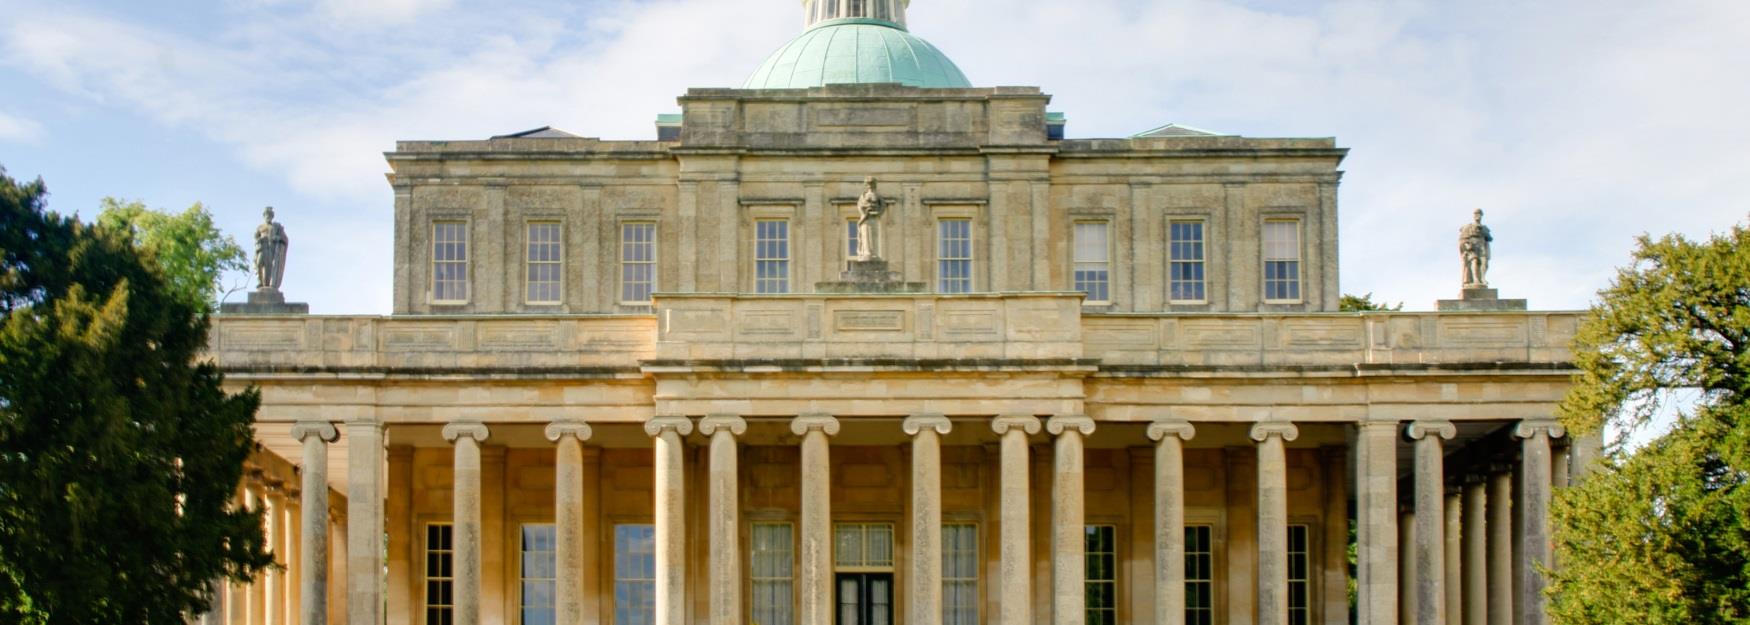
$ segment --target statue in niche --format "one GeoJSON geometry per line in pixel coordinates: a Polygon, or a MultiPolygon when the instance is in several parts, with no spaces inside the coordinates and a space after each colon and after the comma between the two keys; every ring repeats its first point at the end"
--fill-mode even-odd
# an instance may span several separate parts
{"type": "Polygon", "coordinates": [[[1463,264],[1463,288],[1487,288],[1486,274],[1490,264],[1492,236],[1489,228],[1482,223],[1483,212],[1480,208],[1474,211],[1474,221],[1461,228],[1459,239],[1459,250],[1463,264]]]}
{"type": "Polygon", "coordinates": [[[856,260],[861,261],[879,260],[879,222],[886,209],[887,200],[881,197],[877,190],[877,180],[873,177],[869,177],[865,179],[866,190],[858,200],[857,207],[859,216],[857,223],[858,245],[856,260]]]}
{"type": "Polygon", "coordinates": [[[274,209],[270,206],[264,210],[264,223],[258,227],[255,236],[255,247],[254,262],[259,291],[277,291],[282,284],[289,239],[282,225],[274,221],[274,209]]]}

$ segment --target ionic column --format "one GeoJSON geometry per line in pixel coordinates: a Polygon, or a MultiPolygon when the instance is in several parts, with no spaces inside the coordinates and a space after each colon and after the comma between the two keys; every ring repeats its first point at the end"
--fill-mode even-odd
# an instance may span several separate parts
{"type": "Polygon", "coordinates": [[[291,432],[293,437],[302,443],[302,504],[300,570],[300,611],[299,624],[304,625],[326,625],[328,619],[326,590],[328,581],[329,520],[328,473],[328,444],[338,439],[338,430],[331,423],[306,421],[295,424],[291,432]]]}
{"type": "Polygon", "coordinates": [[[1462,565],[1463,625],[1488,625],[1487,575],[1487,497],[1486,478],[1473,474],[1466,477],[1463,493],[1463,509],[1461,522],[1462,542],[1462,565]]]}
{"type": "Polygon", "coordinates": [[[1525,420],[1516,427],[1514,434],[1522,440],[1522,478],[1520,500],[1524,504],[1520,517],[1523,560],[1521,574],[1523,582],[1519,597],[1521,617],[1518,625],[1542,625],[1547,622],[1543,592],[1545,580],[1539,569],[1552,566],[1552,550],[1548,518],[1552,486],[1550,439],[1563,437],[1564,427],[1553,420],[1525,420]]]}
{"type": "Polygon", "coordinates": [[[1288,422],[1255,423],[1249,435],[1258,445],[1258,515],[1257,519],[1258,545],[1258,625],[1286,625],[1288,619],[1287,468],[1285,444],[1298,438],[1298,427],[1288,422]]]}
{"type": "Polygon", "coordinates": [[[1512,474],[1504,467],[1493,467],[1487,486],[1487,565],[1488,625],[1514,625],[1513,570],[1512,525],[1513,490],[1512,474]]]}
{"type": "Polygon", "coordinates": [[[839,421],[830,415],[816,413],[798,416],[790,422],[793,433],[802,437],[800,465],[801,473],[800,547],[798,586],[800,601],[800,614],[797,622],[801,625],[825,625],[833,623],[833,576],[830,495],[829,437],[839,432],[839,421]]]}
{"type": "Polygon", "coordinates": [[[704,417],[699,424],[700,433],[709,437],[708,518],[708,601],[712,623],[719,625],[736,625],[742,622],[740,549],[739,544],[738,486],[739,474],[736,437],[746,433],[746,422],[742,417],[730,414],[715,414],[704,417]]]}
{"type": "Polygon", "coordinates": [[[937,413],[923,413],[910,416],[902,424],[903,431],[912,436],[912,547],[909,605],[912,625],[928,625],[942,622],[941,477],[940,436],[950,433],[952,424],[944,415],[937,413]]]}
{"type": "Polygon", "coordinates": [[[1085,415],[1056,415],[1046,422],[1046,430],[1055,437],[1052,526],[1053,587],[1053,625],[1085,625],[1085,557],[1084,436],[1093,434],[1095,423],[1085,415]]]}
{"type": "Polygon", "coordinates": [[[1394,625],[1399,622],[1398,589],[1398,565],[1397,454],[1398,426],[1395,421],[1358,423],[1356,441],[1357,554],[1358,574],[1358,622],[1362,625],[1394,625]]]}
{"type": "Polygon", "coordinates": [[[645,432],[655,439],[654,462],[655,563],[656,567],[654,625],[683,625],[686,619],[685,574],[686,563],[685,540],[686,531],[684,509],[684,454],[683,437],[691,433],[693,428],[691,420],[683,416],[656,416],[645,422],[645,432]]]}
{"type": "Polygon", "coordinates": [[[1180,419],[1155,420],[1147,429],[1148,436],[1156,442],[1154,488],[1155,512],[1155,569],[1154,573],[1155,623],[1161,625],[1183,623],[1185,610],[1184,478],[1183,443],[1194,437],[1195,429],[1188,421],[1180,419]]]}
{"type": "Polygon", "coordinates": [[[453,525],[454,621],[457,625],[477,625],[481,622],[482,568],[481,456],[480,445],[490,436],[487,427],[480,422],[455,422],[445,426],[442,431],[443,438],[454,445],[453,525]]]}
{"type": "Polygon", "coordinates": [[[1456,427],[1448,421],[1416,421],[1406,428],[1408,436],[1414,442],[1415,454],[1414,478],[1415,482],[1414,504],[1417,526],[1414,534],[1417,608],[1415,615],[1417,625],[1446,625],[1446,593],[1444,460],[1443,441],[1456,436],[1456,427]]]}
{"type": "Polygon", "coordinates": [[[1028,436],[1039,433],[1042,427],[1039,419],[1030,415],[1003,415],[992,420],[992,430],[1000,436],[999,499],[999,575],[997,591],[1000,625],[1032,625],[1031,606],[1032,602],[1031,579],[1030,489],[1028,436]]]}
{"type": "Polygon", "coordinates": [[[560,625],[582,625],[585,619],[583,603],[586,590],[583,581],[585,567],[583,525],[584,472],[582,444],[592,436],[592,430],[587,423],[580,421],[555,421],[544,429],[545,436],[556,445],[555,482],[555,602],[556,622],[560,625]]]}
{"type": "Polygon", "coordinates": [[[384,456],[382,426],[374,421],[349,421],[346,426],[348,440],[347,549],[347,616],[349,625],[382,625],[383,582],[380,575],[384,562],[383,468],[384,456]]]}

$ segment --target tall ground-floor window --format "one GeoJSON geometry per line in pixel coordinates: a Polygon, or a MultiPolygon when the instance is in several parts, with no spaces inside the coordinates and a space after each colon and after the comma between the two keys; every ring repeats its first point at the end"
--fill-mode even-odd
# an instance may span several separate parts
{"type": "Polygon", "coordinates": [[[1185,527],[1185,582],[1186,586],[1185,625],[1213,625],[1214,620],[1212,527],[1208,526],[1192,525],[1185,527]]]}
{"type": "Polygon", "coordinates": [[[753,523],[751,535],[752,550],[750,578],[752,585],[752,600],[751,613],[753,623],[760,625],[792,625],[794,621],[793,562],[793,526],[788,523],[753,523]]]}
{"type": "Polygon", "coordinates": [[[942,529],[943,561],[943,625],[978,625],[978,569],[977,526],[973,524],[944,524],[942,529]]]}
{"type": "Polygon", "coordinates": [[[622,524],[614,527],[614,625],[652,625],[654,621],[655,587],[654,525],[642,524],[622,524]]]}
{"type": "Polygon", "coordinates": [[[1288,530],[1288,624],[1293,625],[1309,625],[1311,621],[1310,616],[1309,550],[1308,538],[1310,529],[1305,525],[1289,525],[1288,530]]]}
{"type": "Polygon", "coordinates": [[[1091,525],[1085,527],[1085,597],[1087,625],[1115,625],[1117,604],[1115,528],[1108,525],[1091,525]]]}
{"type": "Polygon", "coordinates": [[[424,604],[426,625],[451,625],[453,621],[453,590],[454,586],[453,571],[453,526],[447,523],[432,523],[426,525],[425,558],[425,589],[424,604]]]}
{"type": "Polygon", "coordinates": [[[522,528],[521,571],[521,625],[556,625],[556,561],[555,526],[551,524],[524,524],[522,528]]]}

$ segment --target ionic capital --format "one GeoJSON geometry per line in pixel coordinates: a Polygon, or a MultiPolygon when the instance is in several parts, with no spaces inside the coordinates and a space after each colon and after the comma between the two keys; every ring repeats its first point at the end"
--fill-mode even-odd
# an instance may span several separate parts
{"type": "Polygon", "coordinates": [[[335,442],[339,436],[338,429],[331,423],[324,421],[299,421],[292,426],[291,434],[294,439],[303,443],[307,437],[313,436],[325,443],[335,442]]]}
{"type": "Polygon", "coordinates": [[[1170,436],[1176,437],[1182,441],[1188,441],[1195,437],[1195,427],[1185,419],[1161,419],[1153,422],[1147,427],[1147,434],[1150,439],[1158,442],[1163,441],[1170,436]]]}
{"type": "Polygon", "coordinates": [[[550,441],[557,443],[563,438],[568,436],[573,437],[580,442],[589,440],[593,434],[593,430],[586,422],[579,420],[566,420],[562,421],[555,421],[546,426],[544,430],[545,437],[550,441]]]}
{"type": "Polygon", "coordinates": [[[795,435],[803,436],[812,430],[818,430],[828,436],[834,436],[839,432],[840,426],[839,421],[830,414],[822,413],[810,413],[797,416],[791,422],[791,430],[795,435]]]}
{"type": "Polygon", "coordinates": [[[1456,427],[1452,422],[1443,420],[1419,420],[1411,423],[1404,430],[1409,439],[1418,441],[1433,435],[1441,440],[1449,440],[1455,438],[1457,433],[1456,427]]]}
{"type": "Polygon", "coordinates": [[[952,423],[946,416],[940,413],[919,413],[907,417],[902,423],[902,428],[905,433],[913,436],[917,435],[925,429],[933,429],[940,435],[946,435],[952,430],[952,423]]]}
{"type": "Polygon", "coordinates": [[[702,435],[711,436],[719,430],[726,432],[733,436],[741,436],[746,432],[747,424],[743,417],[733,414],[710,414],[702,418],[697,425],[702,435]]]}
{"type": "Polygon", "coordinates": [[[1054,415],[1046,421],[1046,431],[1053,435],[1060,435],[1066,431],[1072,429],[1078,431],[1083,435],[1091,435],[1095,430],[1095,422],[1087,415],[1076,414],[1072,415],[1054,415]]]}
{"type": "Polygon", "coordinates": [[[1560,438],[1565,435],[1565,428],[1557,421],[1553,419],[1528,419],[1520,422],[1515,429],[1515,436],[1522,439],[1529,439],[1539,435],[1545,435],[1550,439],[1560,438]]]}
{"type": "Polygon", "coordinates": [[[683,437],[689,435],[693,430],[694,425],[690,419],[684,416],[656,416],[644,422],[644,430],[650,437],[657,437],[669,431],[683,437]]]}
{"type": "Polygon", "coordinates": [[[993,419],[991,423],[992,430],[999,435],[1004,435],[1012,429],[1017,429],[1026,435],[1038,434],[1042,428],[1041,422],[1037,417],[1030,415],[1000,415],[993,419]]]}
{"type": "Polygon", "coordinates": [[[1250,430],[1250,438],[1257,442],[1263,442],[1272,437],[1279,437],[1285,442],[1292,442],[1298,438],[1299,430],[1293,423],[1284,421],[1262,422],[1254,424],[1250,430]]]}
{"type": "Polygon", "coordinates": [[[454,443],[464,436],[470,438],[477,443],[483,443],[489,438],[489,430],[483,423],[476,421],[459,421],[446,424],[442,430],[442,437],[449,442],[454,443]]]}

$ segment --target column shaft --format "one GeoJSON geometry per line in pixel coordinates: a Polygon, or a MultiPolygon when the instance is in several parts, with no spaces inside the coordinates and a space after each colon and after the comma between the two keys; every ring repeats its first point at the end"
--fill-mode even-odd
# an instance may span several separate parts
{"type": "Polygon", "coordinates": [[[544,433],[549,440],[556,443],[555,482],[555,589],[554,603],[557,625],[582,625],[585,621],[583,572],[585,567],[583,526],[584,522],[583,501],[584,495],[583,442],[591,437],[591,427],[580,421],[560,421],[548,425],[544,433]]]}
{"type": "Polygon", "coordinates": [[[383,589],[380,573],[383,567],[384,540],[383,533],[383,429],[375,422],[359,421],[347,423],[348,453],[347,538],[347,616],[349,625],[381,625],[383,589]]]}
{"type": "Polygon", "coordinates": [[[1455,490],[1446,495],[1444,506],[1444,564],[1443,581],[1445,613],[1444,622],[1453,625],[1461,625],[1464,621],[1463,591],[1462,516],[1463,506],[1461,494],[1455,490]]]}
{"type": "Polygon", "coordinates": [[[1055,436],[1052,525],[1053,577],[1052,589],[1053,607],[1052,625],[1084,625],[1086,617],[1085,585],[1084,462],[1083,436],[1093,433],[1095,423],[1085,415],[1058,415],[1047,422],[1047,430],[1055,436]]]}
{"type": "Polygon", "coordinates": [[[275,625],[286,625],[288,589],[290,585],[287,578],[292,559],[295,557],[290,550],[291,542],[288,537],[288,529],[290,517],[288,492],[283,484],[278,483],[270,490],[271,520],[271,547],[280,570],[272,571],[266,591],[268,596],[268,623],[275,625]]]}
{"type": "Polygon", "coordinates": [[[1032,625],[1031,606],[1032,602],[1031,579],[1030,489],[1028,435],[1038,433],[1041,428],[1040,420],[1030,415],[1000,416],[992,422],[992,428],[1001,438],[1000,448],[999,577],[997,587],[1000,625],[1032,625]]]}
{"type": "Polygon", "coordinates": [[[1523,583],[1519,597],[1521,616],[1519,625],[1543,625],[1548,622],[1543,593],[1546,582],[1540,569],[1553,566],[1553,552],[1549,530],[1548,516],[1552,485],[1552,474],[1550,441],[1563,435],[1563,427],[1553,421],[1523,421],[1515,431],[1522,440],[1522,469],[1521,498],[1523,509],[1520,518],[1523,561],[1521,576],[1523,583]]]}
{"type": "Polygon", "coordinates": [[[736,625],[742,622],[741,567],[740,563],[738,497],[739,464],[736,437],[745,433],[746,421],[736,415],[709,415],[700,422],[700,433],[710,437],[709,460],[708,544],[709,560],[708,587],[711,622],[717,625],[736,625]]]}
{"type": "Polygon", "coordinates": [[[339,438],[335,426],[325,422],[302,422],[293,426],[293,436],[302,442],[302,508],[300,586],[301,590],[299,624],[304,625],[325,625],[328,621],[328,606],[327,601],[329,538],[328,453],[327,444],[339,438]]]}
{"type": "Polygon", "coordinates": [[[1362,625],[1392,625],[1399,622],[1398,572],[1397,459],[1396,451],[1398,431],[1397,422],[1372,422],[1358,424],[1356,440],[1357,555],[1358,573],[1358,622],[1362,625]]]}
{"type": "Polygon", "coordinates": [[[1160,625],[1176,625],[1184,623],[1185,603],[1184,480],[1183,443],[1194,436],[1193,426],[1184,420],[1158,420],[1149,426],[1148,435],[1156,441],[1154,488],[1155,514],[1155,557],[1154,568],[1155,624],[1160,625]]]}
{"type": "Polygon", "coordinates": [[[645,431],[655,438],[654,465],[655,562],[656,566],[654,623],[658,625],[683,625],[686,621],[685,570],[686,566],[685,535],[684,448],[682,437],[692,432],[692,422],[685,417],[659,416],[646,422],[645,431]]]}
{"type": "Polygon", "coordinates": [[[1512,513],[1513,489],[1511,473],[1502,468],[1496,468],[1490,477],[1487,487],[1487,567],[1488,625],[1513,625],[1514,617],[1512,538],[1512,513]]]}
{"type": "Polygon", "coordinates": [[[1466,483],[1463,494],[1463,517],[1461,521],[1463,560],[1462,567],[1463,625],[1488,625],[1487,578],[1487,490],[1484,480],[1474,477],[1466,483]]]}
{"type": "Polygon", "coordinates": [[[1416,567],[1416,599],[1415,622],[1419,625],[1445,625],[1447,612],[1445,541],[1446,527],[1443,440],[1456,436],[1456,428],[1448,421],[1417,421],[1407,428],[1409,438],[1414,441],[1415,457],[1414,479],[1415,483],[1414,503],[1417,526],[1414,533],[1414,559],[1416,567]]]}
{"type": "Polygon", "coordinates": [[[1407,625],[1416,624],[1419,604],[1417,591],[1419,574],[1415,545],[1416,528],[1418,520],[1413,512],[1405,511],[1400,513],[1399,530],[1399,583],[1398,590],[1400,622],[1407,625]]]}
{"type": "Polygon", "coordinates": [[[942,568],[941,458],[940,437],[951,431],[951,422],[942,414],[918,414],[907,418],[902,425],[903,430],[912,437],[912,520],[912,546],[909,607],[911,625],[939,624],[942,619],[942,568]]]}
{"type": "Polygon", "coordinates": [[[455,625],[477,625],[481,622],[483,581],[482,570],[482,466],[480,444],[488,438],[487,427],[477,422],[460,422],[447,425],[443,431],[444,438],[454,444],[453,479],[453,549],[454,593],[453,614],[455,625]]]}
{"type": "MultiPolygon", "coordinates": [[[[273,578],[273,571],[271,569],[259,571],[249,587],[249,605],[248,616],[250,625],[266,625],[268,612],[268,588],[273,578]]],[[[262,529],[266,541],[271,541],[273,536],[273,516],[278,512],[266,495],[265,485],[256,484],[250,489],[255,508],[263,512],[262,529]]],[[[267,549],[272,549],[272,542],[266,542],[267,549]]]]}
{"type": "Polygon", "coordinates": [[[1258,485],[1257,537],[1258,547],[1258,625],[1286,625],[1288,620],[1287,468],[1285,444],[1298,437],[1298,430],[1292,423],[1259,423],[1253,426],[1250,437],[1258,443],[1257,475],[1258,485]]]}
{"type": "Polygon", "coordinates": [[[799,416],[792,421],[792,431],[802,437],[801,456],[800,564],[798,590],[800,598],[799,625],[827,625],[833,622],[833,588],[831,550],[830,470],[828,437],[838,432],[838,421],[829,415],[811,414],[799,416]]]}

